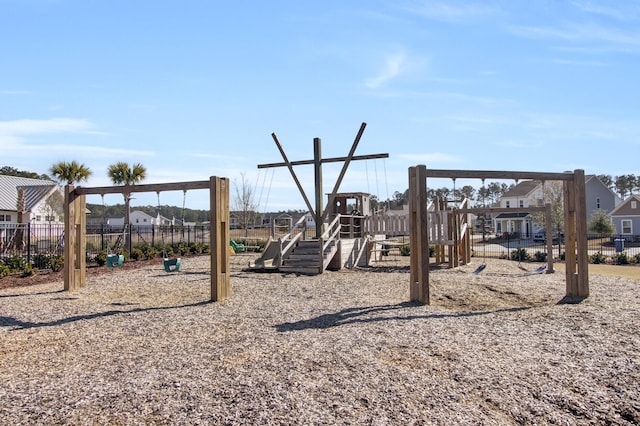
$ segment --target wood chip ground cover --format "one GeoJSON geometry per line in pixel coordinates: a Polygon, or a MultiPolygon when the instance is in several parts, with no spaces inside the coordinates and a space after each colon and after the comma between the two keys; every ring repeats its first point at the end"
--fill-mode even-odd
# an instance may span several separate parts
{"type": "Polygon", "coordinates": [[[431,271],[432,306],[408,303],[409,272],[405,261],[384,261],[369,269],[335,271],[312,277],[278,273],[260,274],[242,270],[251,255],[232,257],[232,298],[221,303],[209,303],[208,257],[186,258],[180,273],[166,274],[160,265],[89,275],[86,288],[74,293],[62,293],[62,281],[0,290],[0,417],[5,424],[362,424],[640,424],[640,319],[637,280],[599,275],[590,276],[591,297],[577,304],[563,304],[564,274],[523,275],[511,261],[492,261],[481,275],[470,275],[477,265],[431,271]]]}

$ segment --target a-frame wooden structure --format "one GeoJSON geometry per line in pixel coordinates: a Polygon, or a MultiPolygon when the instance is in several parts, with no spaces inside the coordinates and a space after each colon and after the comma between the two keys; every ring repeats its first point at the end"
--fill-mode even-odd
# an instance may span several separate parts
{"type": "MultiPolygon", "coordinates": [[[[427,178],[450,178],[523,180],[528,179],[547,181],[557,180],[563,182],[564,202],[566,286],[565,296],[569,298],[585,298],[589,296],[586,207],[585,182],[584,170],[578,169],[573,172],[557,173],[506,171],[460,170],[448,170],[428,169],[423,164],[409,168],[409,215],[411,234],[410,241],[411,247],[410,300],[430,304],[429,273],[429,229],[427,205],[427,178]]],[[[552,234],[547,228],[547,236],[552,234]]]]}
{"type": "Polygon", "coordinates": [[[351,161],[385,158],[389,157],[388,153],[364,155],[355,156],[355,152],[366,127],[366,123],[364,121],[360,127],[349,152],[347,157],[322,158],[321,142],[321,138],[314,138],[314,157],[312,160],[290,161],[287,156],[275,133],[272,133],[272,137],[283,159],[282,163],[275,163],[261,164],[257,166],[259,169],[264,168],[287,167],[297,187],[316,223],[316,237],[319,238],[322,233],[322,225],[326,219],[330,210],[323,208],[322,179],[322,165],[325,163],[344,162],[342,168],[332,191],[329,195],[327,205],[332,206],[336,194],[339,189],[351,161]],[[310,202],[293,168],[299,165],[314,165],[315,191],[315,208],[310,202]]]}
{"type": "Polygon", "coordinates": [[[69,185],[65,185],[65,200],[64,205],[65,222],[64,233],[65,237],[64,258],[64,291],[73,291],[86,286],[86,195],[95,194],[100,195],[118,193],[181,191],[204,189],[209,189],[210,195],[210,237],[211,295],[210,300],[214,302],[228,298],[231,294],[229,258],[229,178],[211,177],[208,181],[197,181],[174,183],[97,187],[76,187],[69,185]]]}

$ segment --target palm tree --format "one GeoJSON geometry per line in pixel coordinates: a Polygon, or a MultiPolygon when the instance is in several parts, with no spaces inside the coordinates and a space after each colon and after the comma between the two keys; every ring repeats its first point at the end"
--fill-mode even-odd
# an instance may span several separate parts
{"type": "MultiPolygon", "coordinates": [[[[114,185],[119,185],[130,186],[140,182],[146,178],[146,169],[142,164],[137,163],[132,166],[125,162],[118,162],[108,167],[107,173],[114,185]]],[[[131,193],[125,190],[123,193],[125,205],[125,226],[129,225],[130,215],[130,207],[131,193]]],[[[125,246],[131,252],[129,233],[127,233],[125,246]]]]}
{"type": "Polygon", "coordinates": [[[50,172],[59,182],[71,185],[78,182],[87,181],[92,173],[90,169],[83,164],[77,163],[75,160],[70,162],[61,161],[53,164],[50,169],[50,172]]]}

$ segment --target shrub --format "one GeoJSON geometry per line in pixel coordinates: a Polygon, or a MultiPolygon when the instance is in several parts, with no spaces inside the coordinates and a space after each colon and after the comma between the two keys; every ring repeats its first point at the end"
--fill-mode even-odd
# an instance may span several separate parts
{"type": "Polygon", "coordinates": [[[598,252],[594,254],[589,257],[590,262],[594,264],[602,264],[606,262],[606,258],[602,253],[598,251],[598,252]]]}
{"type": "Polygon", "coordinates": [[[136,261],[141,259],[145,257],[145,255],[143,251],[141,249],[137,248],[132,248],[131,254],[131,258],[136,261]]]}
{"type": "Polygon", "coordinates": [[[49,265],[51,269],[53,272],[57,272],[64,268],[64,260],[62,256],[58,255],[52,255],[49,260],[49,265]]]}
{"type": "Polygon", "coordinates": [[[102,250],[96,254],[96,255],[94,259],[98,266],[104,266],[106,263],[107,255],[106,251],[102,250]]]}
{"type": "Polygon", "coordinates": [[[35,274],[35,270],[32,265],[31,263],[25,263],[23,266],[21,274],[22,277],[26,277],[31,276],[35,274]]]}
{"type": "Polygon", "coordinates": [[[538,262],[545,262],[547,259],[547,253],[545,252],[540,251],[536,251],[534,254],[535,261],[538,262]]]}
{"type": "Polygon", "coordinates": [[[511,253],[511,260],[518,261],[526,261],[530,260],[531,257],[527,250],[523,248],[518,248],[520,249],[513,250],[511,253]]]}
{"type": "Polygon", "coordinates": [[[400,254],[403,256],[409,256],[410,254],[410,246],[408,245],[402,245],[404,246],[400,246],[400,254]]]}
{"type": "Polygon", "coordinates": [[[25,266],[26,262],[23,257],[18,255],[15,255],[4,259],[4,264],[8,267],[11,272],[17,272],[23,270],[25,266]]]}
{"type": "Polygon", "coordinates": [[[34,266],[40,269],[45,269],[50,267],[50,260],[51,260],[50,256],[43,254],[40,253],[33,256],[33,262],[34,266]]]}
{"type": "Polygon", "coordinates": [[[142,247],[142,250],[146,259],[150,260],[158,256],[159,252],[157,248],[153,246],[147,245],[142,247]]]}
{"type": "Polygon", "coordinates": [[[640,263],[640,253],[639,253],[635,255],[633,259],[634,259],[634,263],[640,263]]]}
{"type": "Polygon", "coordinates": [[[625,265],[630,263],[629,257],[628,256],[625,252],[621,252],[616,254],[612,256],[612,261],[614,264],[621,265],[625,265]]]}
{"type": "Polygon", "coordinates": [[[429,257],[434,257],[435,255],[435,246],[431,245],[429,247],[429,257]]]}
{"type": "Polygon", "coordinates": [[[0,278],[2,278],[9,275],[11,272],[8,266],[4,265],[5,264],[0,264],[0,278]]]}

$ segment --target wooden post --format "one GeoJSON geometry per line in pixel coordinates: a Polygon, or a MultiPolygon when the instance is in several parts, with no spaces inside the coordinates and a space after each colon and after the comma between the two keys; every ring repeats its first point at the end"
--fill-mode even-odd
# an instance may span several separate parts
{"type": "Polygon", "coordinates": [[[411,248],[410,255],[411,259],[410,280],[410,300],[419,302],[425,304],[430,304],[429,278],[429,248],[428,217],[426,197],[426,166],[421,165],[409,168],[409,204],[410,226],[411,231],[410,238],[410,244],[411,248]]]}
{"type": "Polygon", "coordinates": [[[64,249],[64,267],[63,274],[65,291],[74,291],[85,286],[86,278],[86,259],[85,255],[86,249],[86,240],[85,236],[86,220],[86,199],[84,195],[79,195],[75,194],[73,185],[69,184],[65,185],[64,217],[64,236],[65,240],[64,249]]]}
{"type": "Polygon", "coordinates": [[[322,166],[321,143],[321,138],[314,138],[314,160],[315,206],[314,219],[316,223],[316,227],[315,238],[320,239],[323,232],[323,201],[322,190],[323,192],[322,183],[322,166]]]}
{"type": "Polygon", "coordinates": [[[230,234],[229,229],[229,186],[227,178],[214,177],[210,177],[210,239],[211,273],[211,301],[214,302],[223,300],[231,296],[230,278],[229,274],[230,268],[230,259],[228,247],[230,234]]]}
{"type": "Polygon", "coordinates": [[[566,285],[566,296],[577,296],[576,256],[576,244],[575,209],[575,176],[574,179],[563,181],[564,202],[565,234],[565,263],[566,285]]]}
{"type": "Polygon", "coordinates": [[[578,169],[574,171],[575,216],[577,260],[577,280],[576,295],[579,297],[589,297],[588,268],[588,249],[587,251],[588,242],[587,235],[588,229],[586,209],[586,191],[584,170],[578,169]]]}
{"type": "Polygon", "coordinates": [[[67,184],[64,189],[64,258],[64,291],[71,291],[75,290],[75,269],[74,267],[75,255],[74,246],[75,248],[76,237],[75,233],[76,229],[74,221],[75,217],[75,206],[72,197],[73,185],[67,184]]]}
{"type": "Polygon", "coordinates": [[[547,273],[554,273],[553,258],[553,241],[552,234],[553,230],[552,227],[551,204],[546,202],[545,207],[545,226],[547,250],[547,273]]]}

